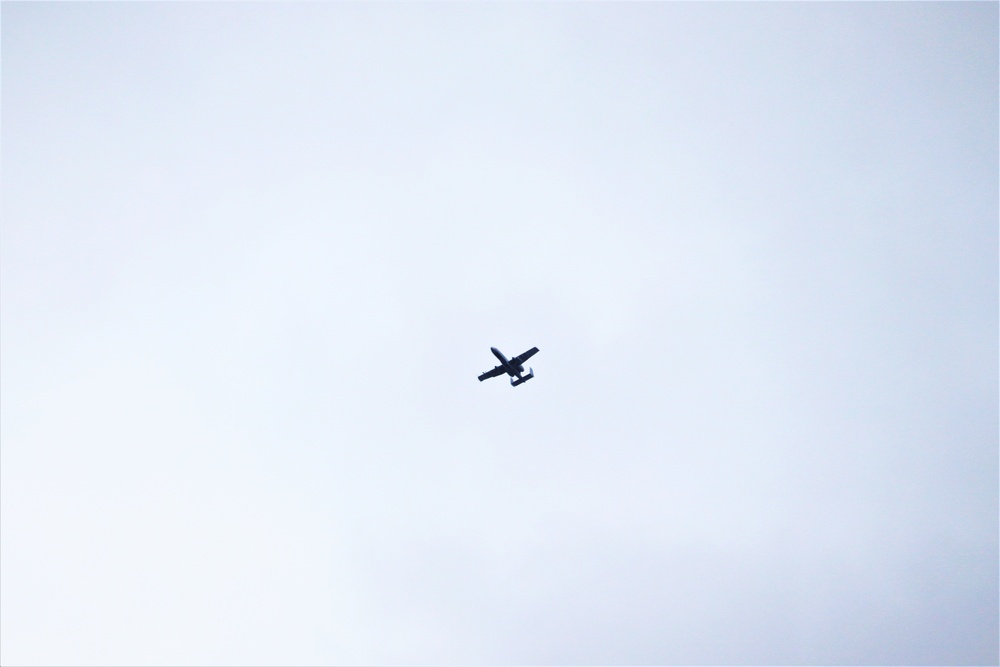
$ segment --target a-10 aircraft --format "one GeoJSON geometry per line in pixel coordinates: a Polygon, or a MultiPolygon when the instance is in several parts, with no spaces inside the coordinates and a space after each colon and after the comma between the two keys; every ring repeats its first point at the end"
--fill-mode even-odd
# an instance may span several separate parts
{"type": "Polygon", "coordinates": [[[482,374],[478,377],[479,381],[498,376],[506,373],[511,376],[511,386],[518,386],[534,377],[533,370],[529,368],[528,375],[521,377],[524,370],[523,364],[532,356],[539,351],[536,346],[523,353],[508,360],[496,347],[491,347],[492,352],[502,363],[493,369],[482,374]]]}

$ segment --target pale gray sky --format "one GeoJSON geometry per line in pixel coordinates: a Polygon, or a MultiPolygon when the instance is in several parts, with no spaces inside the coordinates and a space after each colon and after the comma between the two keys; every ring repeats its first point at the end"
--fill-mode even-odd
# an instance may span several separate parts
{"type": "Polygon", "coordinates": [[[998,648],[998,3],[47,4],[2,3],[2,225],[0,229],[0,660],[2,664],[996,664],[998,648]],[[536,345],[535,380],[513,390],[505,379],[475,381],[494,364],[490,345],[512,355],[536,345]]]}

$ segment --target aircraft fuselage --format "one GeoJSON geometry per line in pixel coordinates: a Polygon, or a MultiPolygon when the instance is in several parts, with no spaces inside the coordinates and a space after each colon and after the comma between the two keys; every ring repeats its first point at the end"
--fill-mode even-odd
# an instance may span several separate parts
{"type": "Polygon", "coordinates": [[[492,353],[499,359],[507,374],[514,377],[524,372],[523,364],[517,363],[514,359],[509,360],[495,347],[491,347],[492,353]]]}

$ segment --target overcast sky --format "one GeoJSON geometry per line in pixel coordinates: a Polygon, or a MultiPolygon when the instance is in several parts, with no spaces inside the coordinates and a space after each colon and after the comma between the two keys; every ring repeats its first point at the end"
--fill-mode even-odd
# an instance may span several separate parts
{"type": "Polygon", "coordinates": [[[996,664],[998,642],[998,3],[45,4],[2,3],[2,236],[0,246],[0,630],[2,664],[996,664]],[[513,389],[505,377],[479,383],[475,376],[495,366],[491,345],[512,356],[537,345],[533,381],[513,389]]]}

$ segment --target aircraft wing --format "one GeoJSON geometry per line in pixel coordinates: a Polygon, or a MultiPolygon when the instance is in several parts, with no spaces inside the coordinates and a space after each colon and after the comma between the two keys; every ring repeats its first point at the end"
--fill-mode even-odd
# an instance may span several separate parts
{"type": "Polygon", "coordinates": [[[501,365],[495,367],[495,368],[482,374],[478,377],[479,381],[498,376],[506,373],[505,368],[501,365]]]}
{"type": "Polygon", "coordinates": [[[515,357],[515,359],[517,362],[522,364],[539,351],[538,347],[534,347],[529,350],[515,357]]]}

